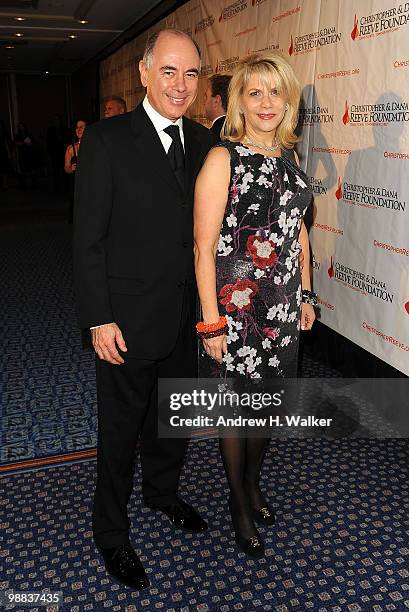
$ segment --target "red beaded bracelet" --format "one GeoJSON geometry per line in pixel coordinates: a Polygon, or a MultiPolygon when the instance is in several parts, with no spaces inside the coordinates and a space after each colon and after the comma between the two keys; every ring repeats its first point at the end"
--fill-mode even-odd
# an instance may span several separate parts
{"type": "Polygon", "coordinates": [[[227,320],[225,316],[220,316],[218,322],[214,323],[207,324],[201,321],[196,324],[196,329],[199,337],[204,338],[214,337],[226,333],[228,326],[227,320]]]}
{"type": "Polygon", "coordinates": [[[198,336],[202,339],[206,339],[215,337],[220,336],[227,333],[228,331],[228,327],[226,324],[226,326],[210,332],[197,332],[198,336]]]}

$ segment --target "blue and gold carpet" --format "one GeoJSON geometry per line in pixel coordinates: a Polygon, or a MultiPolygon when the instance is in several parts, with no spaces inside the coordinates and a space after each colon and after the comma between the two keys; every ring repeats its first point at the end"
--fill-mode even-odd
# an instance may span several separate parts
{"type": "Polygon", "coordinates": [[[293,440],[272,444],[266,458],[262,483],[277,514],[276,526],[263,531],[266,541],[266,557],[258,561],[248,559],[236,549],[227,509],[226,484],[219,458],[216,439],[191,443],[181,482],[181,492],[209,521],[209,531],[198,536],[175,531],[166,518],[141,506],[138,474],[130,507],[132,526],[131,540],[143,560],[152,585],[150,589],[137,593],[113,583],[107,576],[92,540],[90,511],[96,465],[94,461],[2,477],[4,494],[1,499],[2,570],[0,589],[63,591],[63,610],[78,612],[90,610],[190,612],[252,610],[340,612],[402,610],[409,608],[409,483],[407,445],[405,441],[293,440]]]}
{"type": "MultiPolygon", "coordinates": [[[[141,506],[138,472],[131,504],[132,540],[145,565],[153,586],[139,594],[110,581],[92,541],[90,512],[95,479],[96,403],[93,354],[83,350],[75,319],[71,276],[70,229],[57,223],[52,226],[26,226],[2,232],[0,243],[0,341],[2,345],[0,383],[2,399],[0,420],[2,488],[0,499],[0,590],[31,591],[63,591],[63,610],[78,612],[90,610],[191,612],[252,610],[342,612],[400,610],[409,609],[409,461],[407,440],[289,440],[272,442],[264,464],[263,485],[277,514],[277,524],[264,532],[267,556],[259,561],[249,560],[236,549],[227,509],[226,484],[215,440],[192,440],[181,481],[181,494],[198,508],[209,523],[209,531],[199,536],[175,531],[164,517],[141,506]]],[[[305,376],[337,376],[335,372],[306,356],[302,367],[305,376]]]]}

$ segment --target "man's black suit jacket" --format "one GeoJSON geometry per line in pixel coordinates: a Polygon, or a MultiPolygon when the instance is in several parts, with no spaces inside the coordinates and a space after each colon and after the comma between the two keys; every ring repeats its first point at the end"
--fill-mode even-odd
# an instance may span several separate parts
{"type": "Polygon", "coordinates": [[[194,300],[195,290],[193,255],[193,238],[192,215],[195,180],[206,155],[215,141],[214,136],[204,126],[183,117],[185,156],[185,193],[181,191],[157,132],[141,104],[133,112],[102,121],[88,127],[82,140],[76,179],[74,234],[74,279],[80,327],[85,328],[116,321],[122,331],[128,350],[127,357],[147,359],[160,359],[167,355],[175,344],[180,323],[183,299],[194,300]]]}

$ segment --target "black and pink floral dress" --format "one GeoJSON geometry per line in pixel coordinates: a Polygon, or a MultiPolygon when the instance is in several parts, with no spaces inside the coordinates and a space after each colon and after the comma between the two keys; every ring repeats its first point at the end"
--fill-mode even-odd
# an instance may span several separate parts
{"type": "Polygon", "coordinates": [[[219,144],[229,150],[231,162],[231,174],[228,200],[221,229],[216,260],[219,311],[228,317],[228,352],[221,367],[203,352],[200,367],[200,376],[218,376],[255,378],[296,377],[300,326],[301,286],[299,259],[301,247],[298,241],[301,223],[310,202],[312,194],[306,175],[294,164],[287,152],[277,159],[253,152],[243,144],[226,141],[219,144]]]}

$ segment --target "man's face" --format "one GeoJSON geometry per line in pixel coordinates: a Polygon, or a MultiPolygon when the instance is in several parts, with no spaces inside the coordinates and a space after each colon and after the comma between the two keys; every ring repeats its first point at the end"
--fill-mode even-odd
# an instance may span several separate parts
{"type": "Polygon", "coordinates": [[[106,102],[104,110],[104,114],[105,118],[112,117],[124,113],[124,109],[123,108],[118,102],[113,100],[110,100],[106,102]]]}
{"type": "Polygon", "coordinates": [[[187,38],[169,33],[161,33],[156,43],[153,52],[152,66],[148,69],[142,60],[139,65],[142,85],[147,88],[148,100],[155,110],[171,121],[175,121],[184,114],[196,98],[200,65],[200,60],[194,44],[187,38]]]}

